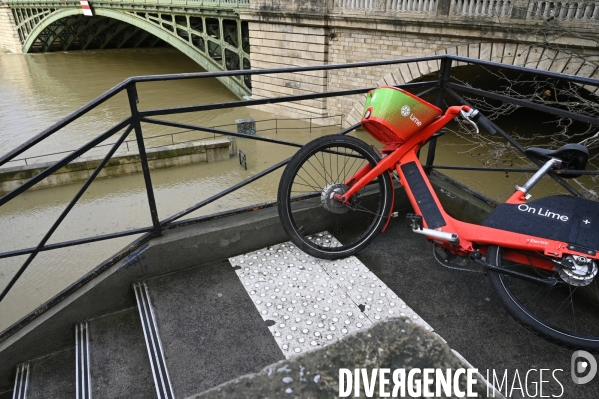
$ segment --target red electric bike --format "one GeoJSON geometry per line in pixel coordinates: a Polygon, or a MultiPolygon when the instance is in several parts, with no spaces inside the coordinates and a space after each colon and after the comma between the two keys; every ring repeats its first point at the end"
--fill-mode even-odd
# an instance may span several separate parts
{"type": "Polygon", "coordinates": [[[397,88],[385,87],[371,91],[368,95],[361,126],[385,146],[379,151],[354,137],[338,135],[325,136],[312,141],[295,154],[283,173],[278,191],[278,210],[284,228],[295,245],[312,256],[328,259],[335,259],[354,255],[367,246],[379,232],[384,230],[393,216],[394,179],[404,187],[415,213],[407,216],[413,232],[423,235],[450,256],[466,257],[488,271],[492,283],[508,312],[522,324],[548,339],[568,347],[599,352],[599,284],[597,280],[599,239],[599,202],[560,194],[528,202],[530,189],[550,170],[558,171],[562,177],[578,177],[567,171],[584,170],[590,153],[583,145],[569,144],[553,151],[537,148],[528,148],[525,154],[545,164],[504,203],[499,206],[479,226],[454,219],[445,212],[422,167],[417,154],[420,148],[454,118],[461,116],[478,130],[477,124],[491,132],[493,128],[478,111],[467,106],[452,106],[444,112],[423,100],[397,88]]]}

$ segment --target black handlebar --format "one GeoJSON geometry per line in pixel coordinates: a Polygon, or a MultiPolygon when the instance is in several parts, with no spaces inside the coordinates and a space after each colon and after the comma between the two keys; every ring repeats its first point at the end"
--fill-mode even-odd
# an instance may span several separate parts
{"type": "Polygon", "coordinates": [[[472,120],[485,130],[491,135],[496,135],[497,131],[491,124],[487,118],[485,117],[479,111],[474,113],[471,117],[472,120]]]}

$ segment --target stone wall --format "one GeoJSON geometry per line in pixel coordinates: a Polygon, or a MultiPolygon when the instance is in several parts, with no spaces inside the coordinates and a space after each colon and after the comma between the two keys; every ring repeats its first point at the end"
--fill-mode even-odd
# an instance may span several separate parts
{"type": "Polygon", "coordinates": [[[17,32],[13,16],[11,11],[5,3],[0,2],[0,49],[3,49],[13,53],[22,53],[21,44],[17,32]]]}
{"type": "MultiPolygon", "coordinates": [[[[329,43],[330,63],[347,63],[396,59],[435,55],[438,50],[457,44],[468,43],[468,38],[461,38],[443,37],[402,32],[401,30],[364,30],[348,27],[335,29],[335,38],[329,43]]],[[[332,90],[350,89],[396,83],[394,81],[380,82],[383,77],[398,69],[398,64],[355,69],[342,69],[329,71],[329,85],[332,90]]],[[[363,94],[349,96],[329,98],[329,113],[348,115],[357,102],[364,98],[363,94]]],[[[418,68],[415,64],[407,67],[418,68]]],[[[413,73],[417,78],[420,74],[413,73]]],[[[350,121],[355,124],[355,118],[350,121]]]]}
{"type": "MultiPolygon", "coordinates": [[[[370,18],[311,14],[279,10],[246,10],[241,12],[241,18],[249,21],[252,68],[260,69],[349,63],[434,55],[437,50],[481,39],[471,39],[460,34],[448,34],[447,29],[429,28],[424,33],[422,22],[403,23],[383,18],[375,22],[370,18]]],[[[384,76],[398,68],[394,65],[365,68],[262,75],[252,77],[252,99],[326,92],[336,90],[353,89],[374,86],[384,76]]],[[[358,95],[299,101],[291,103],[262,105],[257,108],[277,114],[292,117],[348,115],[362,94],[358,95]]]]}
{"type": "MultiPolygon", "coordinates": [[[[355,3],[336,0],[256,0],[251,2],[249,10],[239,10],[241,19],[249,22],[252,68],[259,68],[305,66],[386,60],[445,54],[457,54],[475,58],[490,59],[490,54],[483,54],[483,48],[488,50],[496,44],[503,48],[518,47],[518,54],[532,54],[540,50],[546,62],[530,66],[527,58],[506,57],[510,64],[556,70],[551,63],[565,54],[543,50],[542,42],[549,36],[556,48],[571,48],[596,64],[599,57],[599,43],[585,38],[593,36],[597,21],[589,20],[590,24],[576,25],[574,21],[561,21],[553,28],[545,24],[542,31],[535,30],[539,23],[528,10],[528,3],[520,0],[511,3],[510,16],[505,19],[487,15],[471,15],[464,11],[458,11],[453,1],[439,0],[431,10],[392,11],[394,1],[363,3],[355,3]],[[581,36],[567,33],[569,23],[581,36]],[[516,37],[512,34],[514,30],[523,33],[516,37]],[[471,47],[479,51],[467,51],[471,47]]],[[[438,65],[407,65],[400,70],[397,65],[288,74],[259,76],[253,76],[253,98],[263,98],[378,86],[382,84],[402,84],[430,73],[437,74],[438,65]]],[[[270,104],[257,107],[276,114],[294,117],[311,115],[326,116],[356,114],[357,102],[365,96],[359,95],[303,101],[291,104],[270,104]]],[[[574,72],[565,72],[587,77],[599,77],[599,71],[588,65],[574,72]]],[[[355,115],[345,120],[349,123],[356,123],[355,115]]]]}
{"type": "MultiPolygon", "coordinates": [[[[328,61],[328,29],[323,26],[298,26],[293,24],[264,22],[256,21],[249,24],[252,69],[281,68],[303,66],[325,65],[328,61]]],[[[296,95],[314,93],[321,93],[327,91],[327,71],[314,71],[312,72],[272,74],[266,75],[253,75],[252,80],[252,98],[256,99],[274,97],[286,95],[296,95]]],[[[328,115],[327,99],[315,99],[282,104],[269,104],[259,107],[263,110],[281,115],[297,117],[311,117],[328,115]]]]}

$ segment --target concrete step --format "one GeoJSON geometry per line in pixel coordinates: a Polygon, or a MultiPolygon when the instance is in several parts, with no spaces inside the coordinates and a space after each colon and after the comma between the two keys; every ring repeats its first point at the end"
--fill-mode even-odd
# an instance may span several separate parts
{"type": "Polygon", "coordinates": [[[21,396],[14,396],[17,398],[37,399],[68,398],[74,398],[76,394],[75,381],[75,348],[74,347],[37,359],[32,360],[28,362],[29,368],[29,375],[25,378],[27,379],[26,390],[21,391],[21,396]]]}
{"type": "Polygon", "coordinates": [[[143,330],[138,312],[136,308],[129,309],[91,320],[87,322],[89,337],[89,378],[91,390],[91,397],[95,399],[136,398],[151,398],[156,396],[149,359],[147,354],[143,330]]]}
{"type": "Polygon", "coordinates": [[[75,398],[80,399],[150,398],[156,396],[140,318],[136,308],[132,308],[78,324],[74,327],[75,346],[59,352],[18,365],[15,371],[15,383],[12,391],[0,393],[0,398],[25,399],[75,398]]]}
{"type": "Polygon", "coordinates": [[[167,366],[175,397],[185,397],[208,389],[238,376],[257,371],[269,364],[285,358],[230,264],[225,260],[178,272],[146,281],[151,304],[157,323],[167,366]]]}

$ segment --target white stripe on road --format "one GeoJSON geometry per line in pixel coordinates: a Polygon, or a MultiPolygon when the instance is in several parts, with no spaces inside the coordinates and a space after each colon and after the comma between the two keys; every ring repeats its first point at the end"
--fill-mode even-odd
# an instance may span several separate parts
{"type": "Polygon", "coordinates": [[[431,327],[423,320],[373,273],[355,257],[332,261],[315,258],[303,252],[289,242],[228,259],[265,322],[271,320],[270,330],[286,358],[305,351],[330,344],[340,339],[347,334],[389,317],[405,316],[432,332],[431,327]]]}

